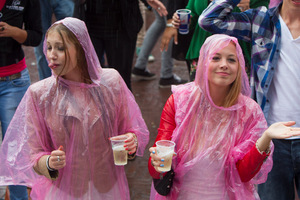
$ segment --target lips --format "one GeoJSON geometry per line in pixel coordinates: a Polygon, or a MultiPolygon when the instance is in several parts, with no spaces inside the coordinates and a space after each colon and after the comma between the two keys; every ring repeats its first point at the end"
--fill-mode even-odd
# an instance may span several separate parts
{"type": "Polygon", "coordinates": [[[58,67],[59,65],[58,64],[50,63],[49,62],[49,66],[48,64],[49,68],[54,69],[58,67]]]}
{"type": "Polygon", "coordinates": [[[291,1],[298,5],[300,5],[300,0],[293,0],[291,1]]]}
{"type": "Polygon", "coordinates": [[[222,72],[217,72],[215,73],[221,76],[228,76],[229,74],[230,73],[222,72]]]}

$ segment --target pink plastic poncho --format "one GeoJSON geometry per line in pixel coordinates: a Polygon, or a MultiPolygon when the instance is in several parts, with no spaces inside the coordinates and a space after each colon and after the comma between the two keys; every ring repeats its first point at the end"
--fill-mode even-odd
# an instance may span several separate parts
{"type": "Polygon", "coordinates": [[[41,200],[48,199],[52,200],[57,199],[67,200],[72,199],[93,199],[97,200],[130,199],[128,185],[125,172],[123,166],[115,166],[109,137],[130,132],[135,133],[138,139],[138,146],[137,155],[142,156],[148,141],[149,133],[138,106],[132,94],[117,71],[113,69],[102,69],[100,65],[85,25],[82,21],[74,18],[67,18],[56,23],[61,23],[74,33],[84,49],[88,66],[88,70],[93,83],[89,84],[69,81],[59,77],[57,82],[55,75],[30,86],[16,112],[7,131],[1,148],[0,161],[0,185],[6,185],[17,184],[32,187],[31,198],[41,200]],[[60,170],[57,180],[52,181],[34,172],[33,167],[40,157],[57,149],[62,145],[66,154],[66,166],[60,170]]]}
{"type": "Polygon", "coordinates": [[[253,184],[257,184],[266,181],[267,175],[272,166],[271,155],[264,164],[256,176],[250,181],[245,183],[241,182],[236,166],[236,162],[244,157],[244,156],[253,146],[257,140],[267,128],[267,124],[261,109],[258,104],[250,98],[250,89],[246,72],[244,60],[241,49],[236,38],[218,34],[207,38],[201,49],[197,69],[195,82],[172,87],[174,98],[176,127],[171,138],[176,144],[176,148],[177,156],[173,158],[172,168],[174,169],[175,176],[172,188],[170,194],[166,197],[156,194],[155,199],[172,199],[183,200],[190,199],[223,200],[227,199],[234,200],[248,200],[259,199],[258,195],[253,184]],[[213,56],[223,48],[229,44],[230,41],[236,43],[237,54],[242,73],[242,88],[241,93],[236,104],[230,107],[226,108],[215,105],[210,96],[207,76],[208,66],[213,56]]]}

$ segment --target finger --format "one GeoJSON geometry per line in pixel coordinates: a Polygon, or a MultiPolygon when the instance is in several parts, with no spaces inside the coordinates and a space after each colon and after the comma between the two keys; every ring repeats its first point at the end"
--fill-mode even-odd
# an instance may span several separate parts
{"type": "Polygon", "coordinates": [[[296,124],[296,122],[294,121],[290,121],[286,122],[281,122],[283,125],[288,126],[292,126],[296,124]]]}
{"type": "Polygon", "coordinates": [[[149,151],[151,154],[155,154],[156,150],[155,151],[155,147],[151,147],[150,146],[149,151]]]}
{"type": "Polygon", "coordinates": [[[64,149],[62,145],[60,145],[58,149],[58,150],[63,151],[63,149],[64,149]]]}
{"type": "Polygon", "coordinates": [[[176,44],[177,46],[178,42],[178,35],[176,31],[176,34],[174,36],[174,44],[176,44]]]}

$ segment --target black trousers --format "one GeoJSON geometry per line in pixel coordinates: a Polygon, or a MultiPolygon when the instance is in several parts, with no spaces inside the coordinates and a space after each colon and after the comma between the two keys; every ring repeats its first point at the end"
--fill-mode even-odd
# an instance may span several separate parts
{"type": "Polygon", "coordinates": [[[104,63],[101,63],[102,67],[110,67],[116,69],[120,74],[124,80],[129,89],[131,90],[131,73],[133,61],[134,54],[136,45],[137,35],[129,37],[128,33],[124,30],[118,31],[112,34],[97,34],[89,33],[97,54],[100,62],[104,59],[101,59],[105,53],[106,55],[108,66],[104,66],[104,63]]]}

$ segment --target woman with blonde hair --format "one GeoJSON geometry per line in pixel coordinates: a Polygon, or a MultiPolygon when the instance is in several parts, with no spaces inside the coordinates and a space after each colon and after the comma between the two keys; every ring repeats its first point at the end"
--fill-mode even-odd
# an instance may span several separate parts
{"type": "MultiPolygon", "coordinates": [[[[249,97],[251,92],[245,68],[245,63],[241,48],[236,38],[220,34],[216,34],[207,38],[201,49],[197,69],[195,81],[187,84],[172,87],[172,96],[168,99],[163,111],[156,141],[163,140],[171,140],[176,143],[175,150],[177,155],[173,157],[172,166],[174,177],[170,192],[165,196],[159,194],[152,188],[152,197],[156,199],[203,199],[207,200],[234,199],[243,199],[247,200],[260,199],[253,185],[266,181],[267,175],[272,167],[272,155],[273,145],[270,139],[277,138],[287,138],[294,135],[300,135],[300,128],[289,128],[296,122],[278,122],[268,127],[261,109],[257,103],[249,97]]],[[[164,165],[164,158],[157,155],[156,145],[150,148],[149,171],[155,182],[167,174],[158,169],[164,165]]],[[[157,191],[164,190],[155,185],[157,191]]]]}

